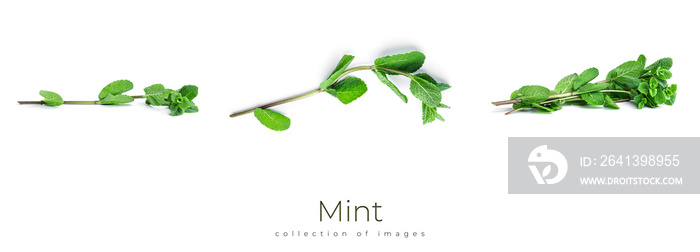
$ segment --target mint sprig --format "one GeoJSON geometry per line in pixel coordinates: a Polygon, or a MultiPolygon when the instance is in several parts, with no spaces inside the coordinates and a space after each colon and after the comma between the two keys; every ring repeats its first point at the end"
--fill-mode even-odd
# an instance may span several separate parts
{"type": "Polygon", "coordinates": [[[511,104],[514,108],[505,115],[529,108],[534,108],[541,111],[552,112],[562,109],[565,103],[581,105],[599,105],[613,109],[620,109],[616,103],[625,102],[635,102],[638,108],[648,107],[655,108],[662,104],[673,105],[676,98],[677,84],[669,85],[667,80],[673,76],[670,70],[673,64],[672,58],[663,58],[645,67],[646,59],[645,55],[641,55],[635,60],[626,62],[608,72],[605,81],[590,82],[599,75],[598,69],[590,68],[579,74],[575,73],[562,78],[553,90],[537,85],[524,86],[512,93],[509,100],[492,102],[495,106],[511,104]]]}
{"type": "Polygon", "coordinates": [[[177,90],[167,89],[161,84],[155,84],[144,88],[145,95],[135,96],[131,96],[122,94],[133,89],[133,83],[128,80],[118,80],[108,84],[102,89],[98,95],[99,100],[89,101],[64,101],[60,95],[54,92],[42,90],[40,94],[44,99],[40,101],[18,101],[20,105],[31,104],[39,104],[49,106],[59,106],[65,104],[107,105],[123,104],[132,102],[136,99],[146,99],[145,103],[152,106],[168,106],[172,116],[178,116],[187,113],[197,113],[199,110],[192,100],[198,95],[198,87],[193,85],[186,85],[177,90]]]}
{"type": "Polygon", "coordinates": [[[291,122],[289,118],[268,108],[309,97],[319,93],[325,92],[334,97],[344,104],[349,104],[363,95],[367,90],[367,86],[364,81],[356,77],[345,77],[351,73],[363,70],[370,70],[375,73],[381,83],[385,85],[405,103],[409,102],[407,98],[389,79],[387,75],[400,75],[410,79],[409,91],[421,102],[423,124],[437,120],[444,121],[443,117],[437,112],[437,108],[450,108],[442,103],[442,91],[449,89],[450,85],[438,82],[426,73],[415,73],[424,65],[425,55],[417,50],[409,53],[381,57],[375,60],[373,65],[348,68],[355,56],[349,55],[344,55],[327,79],[322,82],[318,88],[294,97],[289,98],[239,112],[231,114],[230,117],[235,117],[253,112],[260,123],[272,130],[281,131],[288,129],[291,122]]]}

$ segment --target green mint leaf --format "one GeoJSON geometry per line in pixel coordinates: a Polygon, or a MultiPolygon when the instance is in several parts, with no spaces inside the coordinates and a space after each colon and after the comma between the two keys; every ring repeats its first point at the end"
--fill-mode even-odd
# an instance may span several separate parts
{"type": "Polygon", "coordinates": [[[564,104],[564,101],[556,101],[558,102],[550,103],[550,108],[556,111],[559,110],[561,110],[563,108],[562,104],[564,104]]]}
{"type": "Polygon", "coordinates": [[[432,122],[436,120],[437,116],[436,108],[432,107],[429,106],[424,103],[422,103],[422,120],[424,125],[428,123],[432,122]]]}
{"type": "Polygon", "coordinates": [[[645,95],[641,94],[639,94],[633,97],[633,102],[636,102],[634,103],[639,104],[644,97],[645,99],[645,95]]]}
{"type": "Polygon", "coordinates": [[[254,115],[260,122],[262,124],[268,128],[275,131],[282,131],[287,130],[290,126],[290,119],[287,117],[277,112],[267,109],[256,108],[254,111],[254,115]]]}
{"type": "Polygon", "coordinates": [[[531,104],[535,104],[536,103],[521,102],[519,103],[514,103],[512,107],[513,107],[513,109],[527,108],[531,108],[534,106],[531,104]]]}
{"type": "Polygon", "coordinates": [[[637,105],[638,109],[642,109],[646,104],[647,106],[648,99],[643,94],[639,94],[634,97],[633,100],[637,105]]]}
{"type": "Polygon", "coordinates": [[[444,83],[436,83],[435,85],[441,90],[439,91],[443,91],[448,89],[452,87],[448,84],[444,83]]]}
{"type": "Polygon", "coordinates": [[[198,93],[198,87],[194,85],[184,85],[179,91],[179,93],[188,98],[190,101],[197,97],[198,93]]]}
{"type": "Polygon", "coordinates": [[[439,104],[438,104],[437,108],[446,108],[448,109],[452,107],[449,106],[441,103],[439,104]]]}
{"type": "MultiPolygon", "coordinates": [[[[412,73],[416,71],[421,68],[425,60],[425,55],[418,51],[411,51],[413,52],[382,57],[375,60],[374,65],[407,73],[412,73]]],[[[390,74],[395,75],[396,73],[387,72],[390,74]]]]}
{"type": "Polygon", "coordinates": [[[672,77],[672,73],[669,70],[661,68],[657,71],[656,77],[657,77],[662,80],[667,80],[671,78],[672,77]]]}
{"type": "Polygon", "coordinates": [[[183,99],[181,94],[177,91],[173,91],[168,94],[168,100],[170,101],[171,105],[173,104],[178,105],[182,100],[183,99]]]}
{"type": "Polygon", "coordinates": [[[336,90],[334,89],[332,88],[334,87],[330,87],[328,88],[324,91],[332,96],[337,98],[336,90]]]}
{"type": "Polygon", "coordinates": [[[165,106],[169,104],[165,99],[165,89],[163,85],[161,84],[154,84],[145,88],[144,89],[146,100],[146,104],[154,106],[165,106]]]}
{"type": "Polygon", "coordinates": [[[181,115],[185,113],[195,113],[199,111],[198,107],[196,107],[193,101],[188,97],[196,97],[198,91],[196,86],[191,85],[187,85],[182,88],[178,90],[174,90],[165,89],[164,92],[167,93],[167,100],[169,101],[168,105],[172,116],[177,116],[181,115]],[[182,91],[186,92],[185,94],[181,93],[182,91]]]}
{"type": "Polygon", "coordinates": [[[637,60],[637,61],[642,67],[646,66],[646,61],[647,61],[646,57],[642,54],[640,54],[637,60]]]}
{"type": "Polygon", "coordinates": [[[354,58],[354,56],[350,55],[344,55],[339,62],[336,67],[331,74],[325,81],[321,83],[319,89],[324,90],[333,84],[347,68],[350,64],[354,58]]]}
{"type": "Polygon", "coordinates": [[[517,90],[512,93],[510,99],[520,99],[523,101],[520,103],[539,103],[544,101],[548,99],[550,94],[550,90],[546,87],[534,85],[527,85],[529,86],[524,86],[517,90]]]}
{"type": "Polygon", "coordinates": [[[662,87],[657,87],[659,88],[655,89],[657,94],[654,96],[653,97],[654,103],[659,104],[665,104],[666,100],[666,95],[664,92],[664,88],[662,87]]]}
{"type": "Polygon", "coordinates": [[[60,95],[56,93],[51,91],[42,90],[38,93],[44,98],[42,101],[45,105],[50,106],[58,106],[62,105],[64,101],[60,95]]]}
{"type": "Polygon", "coordinates": [[[435,115],[435,117],[436,119],[441,121],[443,122],[446,120],[437,112],[436,108],[434,113],[435,115]]]}
{"type": "Polygon", "coordinates": [[[552,91],[542,86],[532,85],[524,86],[519,89],[515,91],[510,95],[512,100],[519,99],[522,101],[512,105],[514,109],[526,108],[530,108],[534,106],[534,104],[538,104],[548,99],[552,91]]]}
{"type": "Polygon", "coordinates": [[[561,79],[555,87],[554,92],[556,94],[568,93],[574,90],[574,81],[577,80],[578,75],[575,73],[570,75],[569,75],[561,79]]]}
{"type": "Polygon", "coordinates": [[[668,95],[675,95],[677,91],[677,86],[676,84],[672,84],[672,85],[666,88],[667,91],[668,89],[668,95]]]}
{"type": "Polygon", "coordinates": [[[119,80],[112,82],[104,87],[101,91],[98,96],[99,100],[103,100],[105,98],[109,95],[119,95],[123,93],[132,89],[133,89],[133,84],[131,81],[127,80],[119,80]]]}
{"type": "Polygon", "coordinates": [[[649,83],[642,81],[638,87],[638,91],[643,94],[648,95],[649,93],[649,83]]]}
{"type": "Polygon", "coordinates": [[[423,79],[433,84],[437,85],[438,83],[435,79],[428,74],[426,73],[417,73],[419,74],[414,74],[415,77],[418,77],[423,79]]]}
{"type": "Polygon", "coordinates": [[[573,86],[573,90],[577,90],[582,86],[588,83],[594,79],[599,75],[599,72],[597,68],[593,67],[583,71],[577,78],[574,82],[573,86]]]}
{"type": "Polygon", "coordinates": [[[613,81],[621,87],[625,89],[629,89],[636,88],[640,83],[639,79],[644,71],[643,67],[636,61],[629,61],[622,64],[608,73],[607,79],[613,81]]]}
{"type": "Polygon", "coordinates": [[[645,105],[647,102],[647,98],[642,98],[638,104],[638,109],[642,109],[645,105]]]}
{"type": "Polygon", "coordinates": [[[532,106],[537,108],[543,111],[551,112],[555,112],[555,110],[541,105],[536,103],[533,103],[532,106]]]}
{"type": "Polygon", "coordinates": [[[602,105],[604,104],[605,96],[603,93],[597,92],[593,92],[591,93],[587,93],[581,94],[581,98],[588,103],[594,105],[602,105]]]}
{"type": "Polygon", "coordinates": [[[387,77],[385,72],[376,70],[372,70],[377,76],[380,81],[388,87],[405,103],[407,103],[407,98],[387,77]]]}
{"type": "Polygon", "coordinates": [[[99,101],[99,104],[104,105],[111,105],[118,104],[129,103],[134,101],[133,97],[126,95],[119,94],[115,95],[109,94],[104,98],[99,101]]]}
{"type": "Polygon", "coordinates": [[[585,93],[598,91],[606,89],[610,87],[610,83],[602,83],[599,82],[595,83],[588,83],[584,85],[577,90],[577,93],[580,94],[585,93]]]}
{"type": "Polygon", "coordinates": [[[412,76],[410,83],[410,90],[413,95],[424,103],[430,107],[436,107],[440,102],[442,98],[441,93],[439,89],[436,85],[431,83],[423,78],[412,76]]]}
{"type": "Polygon", "coordinates": [[[433,84],[437,86],[440,91],[443,91],[448,89],[452,87],[451,86],[445,83],[439,83],[427,73],[417,73],[419,74],[415,74],[414,76],[422,78],[433,84]]]}
{"type": "Polygon", "coordinates": [[[619,109],[619,107],[610,97],[606,95],[604,99],[604,107],[615,109],[619,109]]]}
{"type": "Polygon", "coordinates": [[[656,79],[656,80],[660,86],[665,88],[668,87],[668,83],[667,80],[663,80],[656,77],[652,77],[650,78],[656,79]]]}
{"type": "Polygon", "coordinates": [[[165,87],[161,84],[154,84],[143,89],[146,95],[151,95],[164,94],[165,92],[165,87]]]}
{"type": "Polygon", "coordinates": [[[672,94],[674,95],[671,95],[669,99],[666,100],[665,104],[671,106],[675,103],[676,98],[676,94],[672,94]]]}
{"type": "Polygon", "coordinates": [[[653,78],[653,77],[649,79],[649,88],[654,89],[658,88],[659,84],[659,82],[657,78],[653,78]]]}
{"type": "Polygon", "coordinates": [[[199,112],[199,110],[197,106],[192,102],[191,102],[190,106],[186,109],[183,111],[186,113],[195,113],[199,112]]]}
{"type": "Polygon", "coordinates": [[[166,88],[164,94],[165,97],[168,98],[170,97],[170,94],[175,90],[169,89],[166,88]]]}
{"type": "Polygon", "coordinates": [[[185,109],[189,108],[191,103],[188,97],[184,96],[183,96],[181,100],[178,101],[178,107],[184,111],[185,109]]]}
{"type": "Polygon", "coordinates": [[[669,70],[672,66],[673,64],[673,60],[670,58],[662,58],[648,66],[643,70],[648,71],[653,71],[658,68],[669,70]]]}
{"type": "Polygon", "coordinates": [[[367,91],[367,87],[365,83],[361,79],[354,77],[348,77],[335,84],[326,90],[327,92],[330,88],[334,94],[332,94],[340,100],[344,104],[348,104],[360,97],[367,91]]]}
{"type": "Polygon", "coordinates": [[[629,79],[625,78],[623,82],[619,82],[617,81],[613,83],[617,84],[621,89],[632,89],[637,88],[641,81],[640,79],[629,79]]]}
{"type": "Polygon", "coordinates": [[[183,114],[184,114],[184,110],[179,107],[179,104],[173,103],[172,102],[169,106],[169,108],[171,112],[171,116],[179,116],[183,114]]]}
{"type": "Polygon", "coordinates": [[[186,101],[187,98],[183,96],[179,92],[179,90],[173,90],[169,91],[165,91],[168,92],[168,100],[170,101],[169,105],[168,105],[171,112],[171,116],[179,116],[183,114],[184,114],[184,109],[180,107],[182,106],[181,104],[186,101]]]}
{"type": "Polygon", "coordinates": [[[646,99],[646,103],[645,105],[649,107],[654,108],[658,107],[659,104],[656,103],[654,97],[647,97],[646,99]]]}

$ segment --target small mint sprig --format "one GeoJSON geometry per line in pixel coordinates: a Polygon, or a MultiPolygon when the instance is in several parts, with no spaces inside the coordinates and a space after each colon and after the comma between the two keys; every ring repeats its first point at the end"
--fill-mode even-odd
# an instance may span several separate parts
{"type": "Polygon", "coordinates": [[[559,81],[554,90],[550,90],[546,87],[535,85],[524,86],[512,93],[509,100],[492,102],[495,106],[513,104],[513,109],[505,115],[528,108],[533,108],[547,112],[553,112],[561,109],[564,103],[583,105],[600,105],[613,109],[620,109],[616,103],[623,102],[635,102],[639,110],[645,107],[655,108],[662,104],[673,105],[676,99],[677,85],[673,84],[669,85],[667,80],[673,76],[670,70],[673,64],[672,58],[663,58],[645,67],[647,59],[644,55],[640,55],[636,60],[625,62],[609,72],[604,81],[590,82],[599,75],[598,68],[589,68],[580,74],[574,73],[563,78],[559,81]]]}
{"type": "Polygon", "coordinates": [[[444,121],[443,117],[437,112],[437,108],[450,108],[442,103],[442,91],[449,89],[450,85],[438,82],[426,73],[413,74],[421,68],[425,60],[425,55],[417,50],[409,53],[381,57],[375,60],[373,65],[348,68],[355,56],[349,55],[344,55],[328,78],[320,84],[319,88],[310,91],[303,94],[239,112],[231,114],[230,117],[235,117],[251,113],[265,126],[271,130],[280,131],[287,130],[290,126],[291,120],[285,116],[268,108],[310,97],[319,93],[325,92],[334,97],[344,104],[348,104],[360,97],[368,90],[364,81],[356,77],[345,77],[349,74],[357,71],[370,70],[375,73],[379,80],[394,92],[406,104],[409,99],[389,80],[388,75],[400,75],[410,79],[410,93],[421,102],[423,125],[437,120],[444,121]]]}
{"type": "Polygon", "coordinates": [[[133,89],[133,83],[128,80],[118,80],[108,84],[102,89],[98,95],[99,100],[89,101],[64,101],[60,95],[54,92],[41,90],[40,95],[45,98],[40,101],[18,101],[19,105],[32,104],[37,104],[49,106],[59,106],[65,104],[96,105],[110,105],[130,103],[137,99],[146,99],[145,103],[152,106],[168,106],[172,116],[178,116],[187,113],[197,113],[199,110],[192,100],[198,95],[198,87],[193,85],[186,85],[177,90],[167,89],[161,84],[154,84],[144,89],[145,95],[133,96],[122,94],[133,89]]]}

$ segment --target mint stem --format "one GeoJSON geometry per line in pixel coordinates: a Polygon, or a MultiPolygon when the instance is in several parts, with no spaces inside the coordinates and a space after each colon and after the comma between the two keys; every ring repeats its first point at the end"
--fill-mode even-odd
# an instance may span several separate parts
{"type": "MultiPolygon", "coordinates": [[[[578,96],[582,93],[578,93],[574,92],[569,92],[560,94],[556,94],[550,95],[548,99],[540,104],[546,103],[550,103],[554,101],[561,100],[562,98],[566,98],[571,97],[578,96]]],[[[507,100],[503,101],[492,102],[492,104],[497,106],[502,105],[512,104],[522,102],[522,99],[515,99],[511,100],[507,100]]],[[[620,90],[599,90],[595,92],[608,93],[624,93],[631,94],[631,92],[630,91],[620,90]]]]}
{"type": "MultiPolygon", "coordinates": [[[[83,105],[94,105],[99,104],[100,100],[95,100],[97,101],[64,101],[63,104],[83,105]]],[[[41,105],[45,104],[45,102],[41,101],[17,101],[20,105],[37,104],[41,105]]],[[[145,98],[145,95],[141,95],[139,96],[131,96],[132,98],[137,99],[141,99],[145,98]]]]}
{"type": "Polygon", "coordinates": [[[492,104],[497,106],[501,105],[505,105],[510,104],[522,102],[522,99],[516,99],[514,100],[508,100],[502,101],[492,102],[492,104]]]}
{"type": "Polygon", "coordinates": [[[86,105],[92,105],[99,104],[99,101],[64,101],[63,104],[69,104],[86,105]]]}
{"type": "Polygon", "coordinates": [[[510,111],[504,114],[507,115],[508,115],[515,112],[524,109],[522,108],[517,108],[519,109],[515,109],[510,111]]]}
{"type": "Polygon", "coordinates": [[[16,101],[21,105],[34,104],[38,104],[42,105],[45,103],[42,101],[16,101]]]}
{"type": "MultiPolygon", "coordinates": [[[[249,109],[231,114],[230,115],[231,118],[251,113],[257,108],[266,109],[275,106],[287,103],[306,98],[325,91],[325,89],[316,89],[300,95],[285,99],[249,109]]],[[[358,66],[347,69],[342,73],[334,83],[329,86],[330,87],[337,83],[341,80],[346,76],[351,73],[364,70],[378,70],[397,74],[405,76],[412,79],[413,77],[411,74],[404,72],[374,65],[368,66],[358,66]]]]}
{"type": "Polygon", "coordinates": [[[560,98],[569,97],[575,95],[575,92],[567,92],[569,93],[558,94],[550,95],[548,99],[556,99],[560,98]]]}
{"type": "Polygon", "coordinates": [[[251,113],[256,109],[259,108],[264,109],[283,104],[291,102],[309,97],[322,92],[324,91],[320,89],[314,89],[314,90],[304,93],[300,95],[285,99],[274,102],[253,108],[235,113],[231,114],[230,116],[231,118],[251,113]]]}
{"type": "Polygon", "coordinates": [[[621,90],[601,90],[598,92],[601,92],[606,93],[604,92],[611,93],[624,93],[631,94],[631,91],[621,90]]]}
{"type": "Polygon", "coordinates": [[[369,65],[371,66],[359,66],[347,69],[339,76],[338,80],[340,80],[345,76],[353,72],[364,70],[378,70],[397,74],[402,75],[404,76],[412,79],[414,77],[409,73],[408,73],[396,70],[378,66],[374,65],[369,65]]]}
{"type": "Polygon", "coordinates": [[[564,97],[555,99],[547,100],[546,101],[539,103],[542,104],[546,104],[558,101],[565,101],[575,99],[580,99],[580,96],[567,96],[569,97],[564,97]]]}

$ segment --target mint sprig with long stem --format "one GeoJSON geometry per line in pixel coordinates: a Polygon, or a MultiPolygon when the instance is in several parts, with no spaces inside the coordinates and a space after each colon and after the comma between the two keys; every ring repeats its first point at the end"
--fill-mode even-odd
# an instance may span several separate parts
{"type": "Polygon", "coordinates": [[[605,80],[592,82],[599,74],[598,69],[590,68],[579,74],[574,73],[561,79],[553,91],[545,87],[534,85],[523,86],[511,94],[510,100],[492,102],[495,106],[513,104],[513,110],[509,111],[506,115],[529,108],[534,108],[542,111],[553,112],[562,109],[562,105],[566,103],[583,105],[587,104],[594,105],[602,105],[608,108],[619,109],[618,102],[635,102],[638,108],[648,107],[655,108],[662,104],[671,105],[675,104],[677,88],[676,84],[669,85],[667,80],[673,76],[670,70],[673,64],[672,58],[663,58],[645,67],[646,59],[645,55],[640,55],[636,61],[627,61],[609,72],[605,80]]]}
{"type": "Polygon", "coordinates": [[[336,98],[344,104],[348,104],[360,97],[367,91],[367,87],[363,80],[356,77],[346,77],[351,73],[364,70],[369,70],[375,73],[379,80],[393,91],[405,104],[409,99],[389,80],[388,75],[400,75],[410,79],[410,91],[416,98],[422,102],[422,119],[424,124],[437,120],[444,121],[443,117],[437,112],[437,108],[448,108],[450,107],[441,103],[443,90],[449,89],[450,85],[438,82],[426,73],[413,74],[421,68],[425,60],[425,55],[417,51],[407,53],[382,57],[375,60],[373,65],[348,68],[355,56],[349,55],[344,55],[328,78],[320,84],[318,88],[296,96],[231,114],[230,117],[235,117],[251,113],[265,126],[276,131],[282,131],[289,128],[291,120],[285,116],[268,108],[303,99],[324,92],[336,98]]]}
{"type": "Polygon", "coordinates": [[[117,80],[106,85],[97,96],[99,100],[79,101],[64,101],[60,95],[54,92],[42,90],[39,93],[44,99],[40,101],[18,101],[19,105],[33,104],[37,104],[49,106],[60,106],[64,104],[91,105],[110,105],[130,103],[137,99],[146,99],[145,103],[152,106],[168,106],[172,116],[178,116],[187,113],[197,113],[199,110],[192,100],[198,95],[198,87],[193,85],[186,85],[177,90],[167,89],[161,84],[155,84],[144,88],[145,95],[133,96],[122,94],[133,89],[133,83],[128,80],[117,80]]]}

